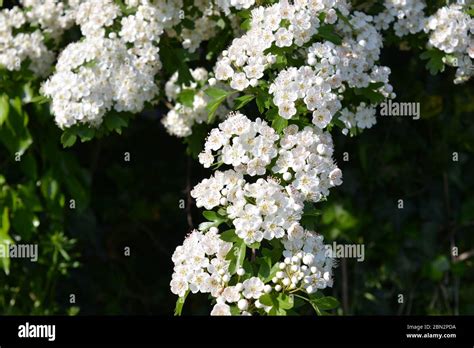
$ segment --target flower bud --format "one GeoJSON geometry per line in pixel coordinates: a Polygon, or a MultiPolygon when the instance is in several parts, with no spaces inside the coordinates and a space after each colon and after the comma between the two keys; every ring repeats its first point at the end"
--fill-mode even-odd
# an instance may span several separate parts
{"type": "Polygon", "coordinates": [[[242,311],[246,310],[248,307],[248,301],[246,299],[242,299],[240,300],[239,300],[237,304],[238,308],[242,311]]]}

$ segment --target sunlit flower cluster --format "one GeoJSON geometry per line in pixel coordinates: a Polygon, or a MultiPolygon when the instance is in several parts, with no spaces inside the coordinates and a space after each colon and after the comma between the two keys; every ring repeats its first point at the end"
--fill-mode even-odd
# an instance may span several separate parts
{"type": "MultiPolygon", "coordinates": [[[[234,285],[230,285],[231,276],[229,269],[230,262],[226,257],[232,250],[232,243],[221,241],[217,228],[213,227],[205,234],[196,230],[186,237],[183,245],[177,247],[172,256],[172,260],[174,264],[172,279],[170,283],[171,291],[182,298],[187,292],[196,293],[209,293],[216,301],[210,315],[231,315],[231,304],[237,314],[248,315],[251,309],[264,307],[257,301],[262,295],[271,291],[272,287],[263,283],[258,277],[247,276],[234,285]]],[[[245,274],[244,269],[238,269],[239,278],[245,274]]]]}
{"type": "Polygon", "coordinates": [[[217,228],[212,228],[205,234],[198,231],[193,231],[185,240],[182,246],[178,246],[172,256],[174,266],[171,284],[171,291],[181,297],[189,290],[193,293],[210,293],[213,297],[218,297],[230,279],[230,275],[228,271],[229,261],[225,259],[226,255],[232,249],[232,243],[222,241],[219,236],[217,228]]]}
{"type": "Polygon", "coordinates": [[[333,23],[337,20],[336,9],[344,13],[348,13],[345,1],[308,2],[301,1],[291,5],[287,0],[283,0],[269,7],[257,7],[251,11],[251,29],[241,37],[234,39],[230,47],[222,53],[222,57],[218,62],[215,69],[217,79],[225,81],[230,80],[230,86],[234,89],[241,91],[250,86],[255,86],[262,77],[266,68],[276,62],[276,54],[267,52],[271,47],[284,48],[294,46],[300,47],[309,41],[318,31],[320,25],[319,14],[325,13],[324,23],[333,23]]]}
{"type": "Polygon", "coordinates": [[[300,192],[304,196],[305,200],[316,202],[329,195],[329,188],[342,184],[342,172],[333,161],[332,157],[334,149],[332,138],[328,132],[324,132],[314,127],[306,127],[299,132],[297,125],[291,125],[284,130],[279,145],[278,157],[272,170],[275,173],[281,174],[284,180],[291,183],[292,187],[300,192]]]}
{"type": "Polygon", "coordinates": [[[240,113],[233,114],[223,122],[219,124],[219,128],[214,128],[210,133],[204,146],[204,150],[199,156],[199,160],[205,167],[209,167],[216,161],[233,166],[235,170],[253,176],[266,174],[266,168],[277,154],[276,142],[279,138],[274,129],[269,126],[266,122],[258,118],[253,122],[245,116],[240,113]],[[213,152],[219,152],[216,160],[213,153],[213,152]]]}
{"type": "Polygon", "coordinates": [[[27,18],[22,10],[18,6],[11,9],[5,9],[0,11],[0,66],[12,71],[17,71],[21,69],[23,63],[27,60],[30,62],[28,68],[36,74],[40,76],[47,75],[54,60],[54,53],[48,49],[45,43],[44,35],[40,29],[36,29],[32,31],[27,30],[23,31],[22,27],[28,25],[27,18]]]}
{"type": "Polygon", "coordinates": [[[54,0],[20,0],[20,4],[28,10],[24,12],[28,22],[33,25],[39,26],[43,32],[57,39],[64,31],[66,29],[70,28],[74,22],[78,4],[81,2],[78,0],[70,0],[66,1],[54,0]]]}
{"type": "Polygon", "coordinates": [[[220,206],[224,208],[227,215],[232,221],[235,227],[235,232],[246,244],[250,245],[255,242],[259,242],[265,239],[269,240],[284,237],[286,229],[290,227],[293,222],[300,220],[303,209],[303,200],[301,195],[290,186],[283,187],[277,180],[271,178],[265,179],[260,178],[254,183],[246,182],[242,175],[232,170],[222,172],[217,170],[212,177],[205,179],[195,186],[190,195],[196,199],[196,206],[211,209],[220,206]]]}
{"type": "Polygon", "coordinates": [[[366,105],[365,103],[361,103],[356,107],[354,113],[347,108],[342,109],[340,113],[339,120],[343,122],[345,126],[343,130],[343,134],[348,134],[350,130],[356,128],[360,129],[371,128],[376,122],[376,111],[375,107],[366,105]]]}
{"type": "Polygon", "coordinates": [[[474,73],[474,67],[473,63],[474,55],[474,19],[464,12],[462,5],[453,5],[440,8],[434,15],[428,18],[425,31],[429,33],[429,45],[454,56],[444,60],[446,64],[457,67],[455,83],[460,83],[469,79],[474,73]]]}
{"type": "MultiPolygon", "coordinates": [[[[209,78],[208,72],[203,68],[196,68],[190,71],[194,81],[188,85],[178,84],[178,73],[173,74],[165,85],[165,93],[168,100],[172,106],[168,113],[163,117],[162,122],[169,134],[179,137],[185,137],[192,134],[192,127],[196,124],[200,124],[208,120],[208,112],[207,105],[209,101],[209,97],[205,94],[205,90],[209,87],[218,87],[224,90],[230,88],[220,82],[218,82],[213,78],[209,78]],[[186,105],[179,101],[179,97],[182,92],[187,93],[191,93],[192,97],[191,104],[186,105]]],[[[216,111],[216,118],[222,118],[230,112],[229,106],[233,106],[233,99],[236,97],[232,95],[227,98],[226,103],[222,103],[216,111]]]]}
{"type": "Polygon", "coordinates": [[[385,0],[384,3],[385,9],[374,18],[377,28],[380,29],[387,30],[393,22],[393,27],[395,34],[400,38],[409,34],[415,34],[423,30],[424,26],[424,11],[426,4],[424,0],[385,0]]]}
{"type": "Polygon", "coordinates": [[[335,262],[330,256],[323,242],[323,236],[311,231],[305,230],[300,225],[295,225],[282,240],[285,249],[283,253],[284,260],[278,264],[279,270],[272,280],[275,290],[280,291],[293,291],[300,289],[309,294],[313,293],[320,289],[331,287],[333,283],[332,272],[335,262]]]}
{"type": "MultiPolygon", "coordinates": [[[[166,31],[169,37],[173,37],[182,42],[182,46],[190,52],[194,52],[200,47],[201,43],[207,41],[216,36],[222,26],[222,11],[226,11],[226,17],[230,22],[232,31],[236,33],[239,32],[237,17],[230,13],[229,6],[235,6],[223,1],[216,1],[216,2],[205,0],[197,0],[184,6],[182,14],[186,19],[179,33],[173,28],[167,29],[166,31]]],[[[237,3],[235,0],[231,3],[237,3]]]]}
{"type": "Polygon", "coordinates": [[[76,22],[80,27],[86,39],[67,46],[59,57],[55,72],[43,86],[42,92],[52,99],[52,109],[57,124],[62,128],[71,126],[77,123],[85,123],[95,126],[100,125],[106,112],[113,109],[119,112],[138,112],[158,94],[159,90],[154,78],[161,66],[158,44],[161,35],[166,27],[174,23],[174,16],[178,15],[180,2],[164,2],[134,1],[128,5],[136,7],[134,14],[123,15],[119,7],[111,0],[83,1],[77,9],[76,22]],[[120,29],[116,32],[109,29],[115,23],[120,23],[120,29]]]}

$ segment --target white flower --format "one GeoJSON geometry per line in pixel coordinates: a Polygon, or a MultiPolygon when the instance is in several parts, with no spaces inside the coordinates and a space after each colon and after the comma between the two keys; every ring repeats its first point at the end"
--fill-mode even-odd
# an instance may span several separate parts
{"type": "Polygon", "coordinates": [[[244,73],[237,73],[233,75],[230,85],[232,88],[237,90],[242,91],[249,86],[250,82],[249,81],[244,73]]]}
{"type": "Polygon", "coordinates": [[[230,308],[227,304],[221,303],[216,303],[213,308],[210,314],[212,315],[210,316],[229,316],[231,315],[230,308]]]}
{"type": "Polygon", "coordinates": [[[275,42],[276,46],[281,47],[288,47],[292,45],[293,36],[294,35],[285,28],[281,28],[275,33],[275,37],[276,41],[275,42]]]}
{"type": "Polygon", "coordinates": [[[260,279],[256,277],[253,277],[248,279],[243,282],[243,291],[242,293],[245,298],[250,299],[258,299],[263,294],[264,290],[264,284],[260,279]]]}
{"type": "Polygon", "coordinates": [[[183,297],[188,289],[188,284],[184,279],[174,278],[176,279],[172,279],[170,284],[172,293],[173,293],[179,296],[179,297],[183,297]]]}

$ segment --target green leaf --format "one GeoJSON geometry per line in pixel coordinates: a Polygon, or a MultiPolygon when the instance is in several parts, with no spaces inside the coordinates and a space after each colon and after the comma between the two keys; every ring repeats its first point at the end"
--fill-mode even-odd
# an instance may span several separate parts
{"type": "Polygon", "coordinates": [[[260,295],[259,302],[266,306],[272,306],[274,305],[273,298],[274,295],[270,294],[265,294],[261,296],[260,295]]]}
{"type": "Polygon", "coordinates": [[[209,102],[207,106],[208,112],[209,110],[208,116],[208,120],[206,121],[210,124],[213,123],[215,119],[215,115],[217,111],[217,110],[221,104],[225,99],[225,97],[220,97],[222,98],[219,98],[209,102]]]}
{"type": "Polygon", "coordinates": [[[209,221],[214,221],[212,222],[221,221],[223,220],[223,217],[219,216],[216,212],[212,211],[205,211],[202,213],[205,218],[209,221]]]}
{"type": "Polygon", "coordinates": [[[177,100],[182,104],[187,107],[188,107],[192,108],[193,106],[195,94],[195,91],[191,89],[185,89],[181,91],[177,97],[177,100]]]}
{"type": "Polygon", "coordinates": [[[229,268],[229,272],[231,275],[235,274],[238,269],[241,268],[245,259],[246,251],[246,244],[242,241],[239,243],[235,243],[232,249],[228,254],[226,257],[226,259],[230,260],[229,268]]]}
{"type": "Polygon", "coordinates": [[[272,267],[268,275],[264,280],[265,283],[270,281],[276,274],[279,270],[279,262],[276,262],[272,267]]]}
{"type": "Polygon", "coordinates": [[[242,27],[240,28],[246,31],[250,29],[251,25],[251,21],[250,19],[246,19],[241,23],[240,27],[242,27]]]}
{"type": "Polygon", "coordinates": [[[104,123],[106,127],[109,131],[115,131],[119,134],[121,134],[122,128],[127,126],[128,124],[127,120],[120,116],[120,115],[111,113],[113,114],[111,114],[107,115],[104,120],[104,123]]]}
{"type": "Polygon", "coordinates": [[[236,110],[240,109],[254,99],[255,99],[255,95],[245,95],[235,99],[234,109],[236,110]]]}
{"type": "Polygon", "coordinates": [[[288,295],[284,293],[280,293],[277,297],[278,305],[279,308],[287,310],[287,309],[291,309],[294,305],[294,298],[292,295],[288,295]]]}
{"type": "Polygon", "coordinates": [[[377,104],[385,100],[385,97],[380,93],[375,90],[379,88],[380,88],[380,83],[373,83],[368,86],[369,87],[361,88],[355,88],[354,91],[356,95],[364,96],[365,97],[373,104],[377,104]]]}
{"type": "Polygon", "coordinates": [[[81,142],[86,142],[92,140],[95,134],[95,128],[90,127],[86,125],[80,125],[82,126],[78,127],[76,131],[79,136],[81,140],[81,142]]]}
{"type": "Polygon", "coordinates": [[[22,156],[29,147],[33,141],[27,126],[28,122],[28,116],[22,107],[22,102],[20,97],[15,97],[14,99],[10,99],[8,108],[9,110],[5,124],[0,129],[0,140],[7,148],[11,154],[22,156]]]}
{"type": "Polygon", "coordinates": [[[267,102],[267,100],[264,94],[261,94],[259,93],[256,98],[256,102],[259,113],[261,113],[262,114],[265,110],[267,102]]]}
{"type": "Polygon", "coordinates": [[[77,137],[75,133],[72,130],[68,129],[61,134],[61,143],[63,146],[65,148],[73,146],[75,144],[77,137]]]}
{"type": "Polygon", "coordinates": [[[342,38],[335,32],[334,27],[335,26],[331,25],[326,24],[326,25],[319,26],[317,35],[326,40],[338,45],[342,44],[342,38]]]}
{"type": "Polygon", "coordinates": [[[235,234],[235,230],[233,229],[229,230],[228,230],[220,234],[220,237],[223,241],[230,242],[234,243],[240,241],[240,238],[235,234]]]}
{"type": "Polygon", "coordinates": [[[262,280],[266,280],[269,276],[271,272],[272,265],[272,261],[270,257],[267,256],[265,257],[260,258],[260,266],[258,271],[258,275],[262,280]]]}
{"type": "Polygon", "coordinates": [[[174,314],[174,316],[181,316],[183,307],[186,299],[189,293],[189,291],[188,289],[183,297],[179,297],[176,303],[174,314]]]}
{"type": "Polygon", "coordinates": [[[3,210],[2,218],[1,220],[2,224],[0,230],[0,249],[2,252],[0,255],[0,262],[4,271],[6,275],[9,275],[10,269],[10,262],[9,255],[7,254],[9,250],[9,246],[15,242],[12,239],[9,235],[8,232],[10,228],[9,214],[9,210],[6,206],[3,210]]]}
{"type": "Polygon", "coordinates": [[[186,18],[181,21],[181,22],[183,26],[184,27],[188,29],[193,30],[195,27],[194,23],[191,19],[187,18],[186,18]]]}
{"type": "Polygon", "coordinates": [[[316,298],[310,300],[321,310],[331,310],[336,308],[340,306],[339,302],[336,298],[329,296],[326,297],[316,298]]]}
{"type": "Polygon", "coordinates": [[[445,55],[445,53],[438,49],[430,49],[430,50],[423,52],[420,56],[420,58],[424,60],[428,60],[426,67],[430,72],[432,75],[436,75],[439,72],[443,72],[444,70],[444,65],[443,58],[445,55]]]}
{"type": "Polygon", "coordinates": [[[212,87],[208,88],[204,91],[206,95],[208,95],[211,99],[208,103],[207,108],[209,112],[208,115],[208,122],[209,124],[214,122],[215,118],[215,114],[217,110],[221,104],[226,98],[229,95],[234,93],[236,92],[228,92],[224,90],[215,87],[212,87]]]}
{"type": "Polygon", "coordinates": [[[205,94],[212,98],[213,99],[217,99],[222,97],[226,97],[228,94],[228,92],[222,89],[214,87],[210,87],[205,90],[204,89],[205,94]]]}
{"type": "Polygon", "coordinates": [[[0,125],[1,127],[6,120],[7,120],[9,113],[10,107],[8,95],[4,94],[0,97],[0,125]]]}
{"type": "Polygon", "coordinates": [[[275,115],[275,117],[272,122],[272,126],[275,130],[277,133],[281,134],[284,129],[288,126],[288,120],[278,115],[275,115]]]}

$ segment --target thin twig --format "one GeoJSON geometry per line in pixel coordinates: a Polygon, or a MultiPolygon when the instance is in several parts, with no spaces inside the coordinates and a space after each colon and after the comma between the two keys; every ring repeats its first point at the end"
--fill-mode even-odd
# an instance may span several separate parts
{"type": "Polygon", "coordinates": [[[192,165],[191,158],[187,156],[186,175],[186,192],[187,200],[185,210],[186,208],[186,214],[188,226],[191,232],[194,228],[191,209],[193,202],[190,192],[191,192],[191,175],[192,165]]]}

